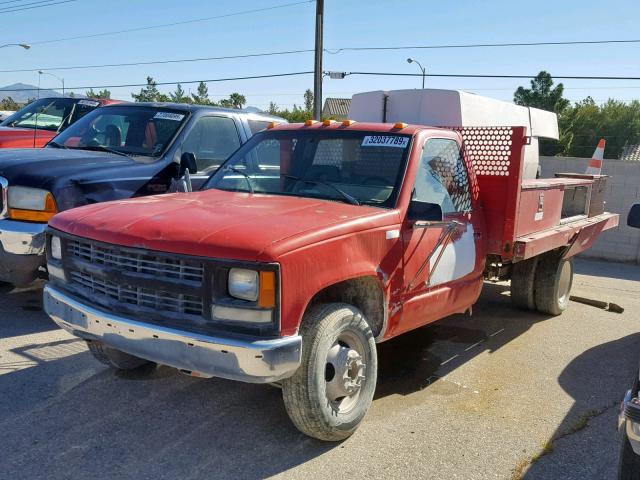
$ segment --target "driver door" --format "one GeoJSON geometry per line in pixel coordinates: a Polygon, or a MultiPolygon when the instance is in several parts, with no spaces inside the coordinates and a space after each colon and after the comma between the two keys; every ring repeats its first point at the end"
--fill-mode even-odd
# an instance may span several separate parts
{"type": "Polygon", "coordinates": [[[403,314],[396,333],[410,330],[465,309],[476,301],[482,282],[482,263],[478,258],[480,232],[471,220],[472,199],[468,175],[460,146],[456,140],[448,138],[430,138],[425,142],[412,194],[412,200],[440,205],[443,213],[443,224],[424,227],[406,220],[402,231],[404,276],[403,295],[403,314]]]}

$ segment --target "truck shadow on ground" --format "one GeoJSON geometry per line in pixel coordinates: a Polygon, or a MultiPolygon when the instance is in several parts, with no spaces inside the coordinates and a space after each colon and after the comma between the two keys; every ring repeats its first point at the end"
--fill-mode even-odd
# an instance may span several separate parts
{"type": "MultiPolygon", "coordinates": [[[[0,478],[36,478],[46,471],[46,478],[262,478],[286,471],[343,445],[320,442],[305,437],[294,428],[286,415],[279,390],[268,386],[245,384],[218,379],[202,380],[184,376],[169,368],[162,367],[124,374],[117,374],[96,362],[85,349],[83,342],[75,339],[23,347],[13,352],[34,364],[0,376],[0,392],[9,392],[0,403],[0,425],[6,441],[0,442],[0,478]]],[[[457,315],[381,344],[379,352],[380,365],[378,389],[372,411],[383,397],[396,394],[401,399],[411,399],[412,395],[437,383],[440,377],[483,351],[498,349],[545,318],[539,314],[518,312],[511,307],[505,286],[488,284],[472,317],[457,315]]],[[[393,408],[402,409],[405,402],[393,400],[393,408]]]]}
{"type": "Polygon", "coordinates": [[[604,462],[603,459],[617,459],[619,445],[616,418],[620,403],[627,389],[631,388],[640,360],[640,332],[593,347],[571,361],[563,371],[558,379],[559,384],[574,400],[574,404],[547,443],[541,446],[540,456],[536,458],[524,477],[528,479],[551,478],[576,479],[591,478],[616,478],[617,462],[604,462]],[[582,433],[589,426],[588,434],[582,433]],[[598,421],[602,415],[604,421],[598,421]]]}
{"type": "Polygon", "coordinates": [[[31,312],[42,312],[42,282],[38,281],[33,284],[24,288],[15,288],[9,284],[0,281],[0,296],[2,296],[2,309],[0,312],[0,338],[6,338],[16,336],[25,335],[54,330],[58,329],[54,322],[44,315],[30,315],[31,312]]]}

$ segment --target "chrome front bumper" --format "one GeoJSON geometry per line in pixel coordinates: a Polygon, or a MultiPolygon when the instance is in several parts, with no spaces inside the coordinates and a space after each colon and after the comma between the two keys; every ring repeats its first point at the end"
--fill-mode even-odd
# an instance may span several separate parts
{"type": "Polygon", "coordinates": [[[44,253],[46,223],[34,223],[24,222],[6,219],[0,220],[0,243],[5,252],[12,254],[23,255],[40,255],[44,253]]]}
{"type": "Polygon", "coordinates": [[[148,324],[96,309],[74,299],[51,284],[44,286],[44,310],[60,327],[81,338],[100,341],[114,348],[142,358],[205,377],[219,377],[253,383],[266,383],[275,382],[294,374],[301,362],[301,336],[292,336],[269,340],[214,337],[148,324]]]}
{"type": "Polygon", "coordinates": [[[26,285],[38,278],[40,268],[45,266],[45,230],[48,224],[22,222],[3,218],[0,222],[0,281],[8,282],[15,285],[26,285]]]}
{"type": "MultiPolygon", "coordinates": [[[[622,403],[619,418],[619,428],[624,428],[630,443],[636,455],[640,455],[640,402],[638,396],[634,397],[633,390],[629,390],[626,395],[622,403]]],[[[637,396],[640,392],[635,392],[637,396]]]]}

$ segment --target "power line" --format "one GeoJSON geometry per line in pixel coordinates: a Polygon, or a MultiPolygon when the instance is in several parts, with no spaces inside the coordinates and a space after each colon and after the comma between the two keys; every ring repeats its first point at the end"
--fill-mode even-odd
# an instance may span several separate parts
{"type": "MultiPolygon", "coordinates": [[[[504,75],[482,74],[442,74],[428,73],[424,76],[431,77],[469,78],[491,78],[514,79],[532,79],[536,77],[536,75],[504,75]]],[[[594,80],[640,80],[640,77],[605,76],[585,76],[553,75],[554,79],[594,80]]],[[[385,72],[343,72],[347,75],[376,76],[389,76],[412,77],[422,77],[423,73],[407,73],[385,72]]]]}
{"type": "Polygon", "coordinates": [[[38,1],[26,3],[23,3],[19,5],[14,5],[6,7],[0,7],[0,11],[6,10],[9,9],[13,9],[25,7],[35,5],[39,5],[49,3],[50,3],[54,0],[38,0],[38,1]]]}
{"type": "Polygon", "coordinates": [[[325,53],[336,54],[346,51],[368,51],[391,50],[428,49],[448,49],[471,48],[485,48],[508,47],[537,46],[583,45],[640,43],[640,39],[616,39],[618,40],[566,41],[525,42],[509,43],[496,43],[490,44],[486,43],[476,44],[454,44],[432,45],[397,46],[391,47],[344,47],[336,49],[325,49],[325,53]]]}
{"type": "MultiPolygon", "coordinates": [[[[45,67],[18,69],[0,70],[0,73],[11,73],[34,72],[41,70],[72,70],[100,68],[154,65],[184,63],[236,59],[276,56],[314,52],[313,48],[282,51],[266,52],[210,57],[203,57],[149,61],[102,64],[45,67]]],[[[393,47],[347,47],[335,49],[324,49],[325,53],[336,54],[347,51],[365,51],[409,49],[472,48],[491,47],[557,45],[599,44],[616,43],[640,43],[640,40],[599,40],[594,41],[546,42],[524,43],[484,44],[415,46],[393,47]]],[[[254,11],[232,13],[228,15],[237,15],[249,13],[254,11]]],[[[45,43],[58,41],[63,39],[40,42],[45,43]]],[[[281,8],[285,5],[271,8],[281,8]]],[[[306,1],[300,3],[310,3],[306,1]]]]}
{"type": "MultiPolygon", "coordinates": [[[[61,0],[63,1],[51,2],[41,5],[25,4],[13,6],[16,8],[9,9],[5,8],[4,10],[0,10],[0,14],[7,13],[30,10],[47,7],[57,5],[69,3],[78,1],[76,0],[61,0]],[[26,7],[23,5],[34,5],[26,7]]],[[[36,3],[46,3],[44,2],[33,2],[36,3]]]]}
{"type": "MultiPolygon", "coordinates": [[[[118,34],[135,32],[181,25],[203,22],[218,19],[268,11],[299,5],[312,3],[316,0],[305,0],[285,4],[275,5],[273,6],[236,12],[214,16],[192,19],[169,23],[152,25],[142,27],[138,27],[120,30],[96,33],[92,34],[61,38],[43,41],[30,42],[31,45],[36,45],[54,43],[72,40],[91,38],[118,34]]],[[[68,1],[77,1],[75,0],[65,0],[68,1]]]]}
{"type": "Polygon", "coordinates": [[[0,73],[36,72],[41,70],[46,71],[65,70],[84,69],[97,68],[114,67],[135,66],[180,63],[219,60],[235,59],[261,57],[276,56],[313,52],[313,49],[301,49],[299,50],[294,50],[248,54],[235,55],[212,57],[205,57],[186,59],[163,60],[157,61],[134,62],[110,64],[83,65],[79,66],[53,67],[44,67],[28,69],[0,70],[0,73]]]}
{"type": "MultiPolygon", "coordinates": [[[[194,84],[202,82],[207,83],[212,83],[230,81],[284,77],[297,76],[313,74],[313,71],[305,71],[301,72],[293,72],[273,74],[260,75],[211,79],[181,81],[161,82],[155,82],[155,85],[177,85],[178,83],[186,85],[189,84],[194,84]]],[[[145,87],[149,85],[146,83],[139,83],[135,84],[106,85],[78,86],[66,87],[67,90],[83,90],[94,89],[115,88],[138,87],[145,87]]],[[[30,91],[47,90],[48,88],[41,87],[43,88],[11,89],[0,88],[0,92],[21,92],[30,91]]]]}
{"type": "MultiPolygon", "coordinates": [[[[188,80],[164,82],[156,82],[155,85],[162,85],[193,84],[202,82],[207,83],[211,83],[231,81],[298,76],[313,74],[313,71],[302,71],[298,72],[292,72],[249,76],[231,77],[214,79],[188,80]]],[[[476,78],[503,78],[530,79],[535,77],[535,75],[528,76],[524,75],[494,75],[472,74],[433,74],[427,74],[428,77],[476,78]]],[[[80,86],[66,87],[70,90],[99,89],[106,88],[119,88],[144,87],[148,85],[147,83],[133,83],[131,84],[103,85],[80,86]]],[[[593,76],[564,76],[560,75],[553,78],[566,79],[589,80],[600,80],[604,79],[613,80],[640,80],[640,77],[593,76]]],[[[411,77],[422,76],[422,74],[406,73],[380,72],[346,72],[346,75],[390,76],[396,76],[411,77]]],[[[12,92],[37,91],[37,88],[19,89],[10,89],[0,88],[0,92],[12,92]]],[[[47,89],[43,87],[39,90],[47,89]]]]}
{"type": "Polygon", "coordinates": [[[7,0],[5,1],[0,1],[0,5],[12,3],[23,2],[27,0],[7,0]]]}

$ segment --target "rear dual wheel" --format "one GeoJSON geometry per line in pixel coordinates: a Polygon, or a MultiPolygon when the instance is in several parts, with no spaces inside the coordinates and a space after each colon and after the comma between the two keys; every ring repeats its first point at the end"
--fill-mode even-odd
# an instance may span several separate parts
{"type": "Polygon", "coordinates": [[[306,435],[325,441],[340,441],[350,436],[362,421],[371,404],[375,390],[377,374],[377,355],[373,333],[359,309],[346,304],[333,303],[312,307],[305,316],[300,331],[302,338],[302,363],[294,375],[282,381],[283,398],[286,410],[295,426],[306,435]]]}
{"type": "Polygon", "coordinates": [[[558,315],[568,308],[573,278],[573,260],[562,258],[562,252],[553,251],[516,263],[513,267],[511,283],[511,295],[513,304],[521,309],[533,310],[552,315],[558,315]]]}

